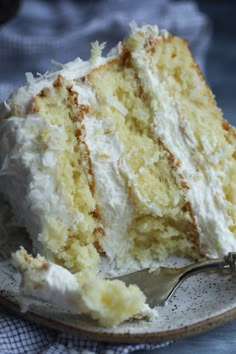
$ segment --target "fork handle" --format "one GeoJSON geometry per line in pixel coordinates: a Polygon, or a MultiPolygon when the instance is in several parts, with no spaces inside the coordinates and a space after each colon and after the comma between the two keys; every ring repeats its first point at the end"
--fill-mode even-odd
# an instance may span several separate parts
{"type": "Polygon", "coordinates": [[[235,272],[236,272],[236,252],[229,252],[224,258],[226,265],[227,266],[229,266],[230,271],[235,272]]]}
{"type": "Polygon", "coordinates": [[[182,281],[194,274],[201,272],[215,270],[224,270],[232,273],[236,271],[236,252],[229,252],[224,258],[220,259],[208,260],[197,263],[194,263],[187,266],[183,268],[185,270],[184,271],[180,277],[180,281],[182,281]]]}

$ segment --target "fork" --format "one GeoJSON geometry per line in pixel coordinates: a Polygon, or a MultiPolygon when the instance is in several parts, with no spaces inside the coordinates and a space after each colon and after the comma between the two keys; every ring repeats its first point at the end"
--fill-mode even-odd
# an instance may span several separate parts
{"type": "Polygon", "coordinates": [[[208,271],[225,271],[228,273],[236,272],[236,252],[230,252],[225,257],[220,259],[208,260],[190,264],[180,268],[173,268],[161,267],[153,271],[149,268],[144,269],[120,276],[114,278],[124,281],[126,285],[135,284],[141,289],[146,296],[148,304],[152,307],[158,306],[163,304],[170,298],[181,283],[191,276],[198,273],[208,271]]]}

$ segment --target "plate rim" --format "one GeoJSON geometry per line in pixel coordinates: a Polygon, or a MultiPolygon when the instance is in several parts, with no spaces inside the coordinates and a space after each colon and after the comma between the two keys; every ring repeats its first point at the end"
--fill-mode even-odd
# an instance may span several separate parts
{"type": "Polygon", "coordinates": [[[80,336],[81,339],[85,339],[100,342],[118,344],[133,344],[142,342],[147,343],[159,343],[168,342],[193,336],[209,331],[226,323],[236,319],[236,306],[231,309],[214,316],[207,319],[201,320],[193,324],[177,328],[178,329],[166,330],[161,332],[127,333],[129,332],[124,333],[106,332],[106,330],[99,332],[89,330],[64,323],[57,320],[53,320],[44,316],[38,314],[30,310],[23,313],[17,303],[6,298],[4,295],[0,294],[0,304],[5,308],[11,312],[18,315],[22,318],[32,322],[52,329],[66,332],[70,334],[80,336]]]}

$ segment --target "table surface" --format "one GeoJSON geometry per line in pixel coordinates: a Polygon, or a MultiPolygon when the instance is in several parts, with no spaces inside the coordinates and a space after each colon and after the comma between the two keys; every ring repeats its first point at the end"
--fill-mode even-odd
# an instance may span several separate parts
{"type": "Polygon", "coordinates": [[[210,17],[212,25],[212,38],[207,56],[206,71],[207,80],[215,96],[219,106],[222,110],[225,118],[236,127],[235,101],[236,85],[236,23],[235,19],[236,13],[236,1],[232,1],[228,0],[224,1],[198,0],[200,7],[200,9],[210,17]]]}
{"type": "MultiPolygon", "coordinates": [[[[172,343],[166,347],[150,352],[150,354],[200,354],[204,353],[209,354],[213,353],[216,354],[236,354],[236,319],[235,321],[228,323],[223,326],[217,328],[203,334],[176,341],[172,343]]],[[[147,354],[147,351],[140,351],[136,354],[147,354]]]]}

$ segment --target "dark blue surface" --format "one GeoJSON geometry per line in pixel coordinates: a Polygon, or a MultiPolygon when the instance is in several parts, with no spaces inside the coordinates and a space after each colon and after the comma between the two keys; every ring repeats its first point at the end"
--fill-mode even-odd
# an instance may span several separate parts
{"type": "MultiPolygon", "coordinates": [[[[236,354],[236,321],[232,322],[203,334],[176,341],[172,343],[168,346],[164,348],[152,351],[150,354],[236,354]]],[[[134,354],[142,354],[147,353],[147,351],[139,351],[134,354]]]]}
{"type": "Polygon", "coordinates": [[[201,10],[209,15],[212,23],[213,34],[212,39],[208,53],[206,69],[208,81],[216,97],[218,104],[223,111],[225,118],[229,120],[236,127],[236,116],[235,112],[236,100],[236,1],[209,1],[199,0],[198,2],[201,10]]]}

